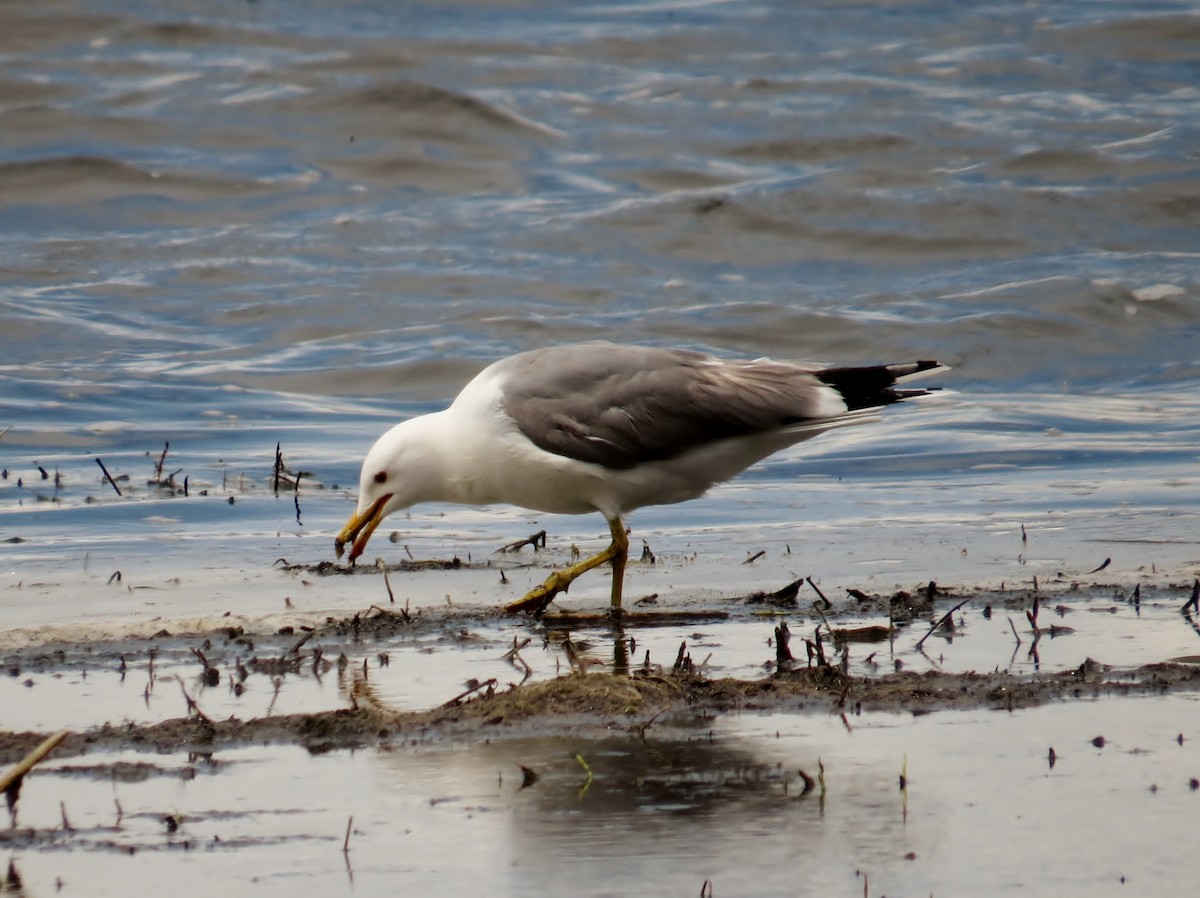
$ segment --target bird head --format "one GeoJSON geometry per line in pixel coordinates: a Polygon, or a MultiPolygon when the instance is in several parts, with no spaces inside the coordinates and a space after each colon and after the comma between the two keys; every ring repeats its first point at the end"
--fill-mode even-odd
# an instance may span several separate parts
{"type": "Polygon", "coordinates": [[[379,438],[367,455],[362,466],[357,509],[335,539],[336,557],[341,557],[347,543],[351,544],[348,560],[353,562],[362,554],[369,539],[384,518],[395,512],[409,507],[425,498],[435,473],[431,468],[432,456],[419,423],[422,419],[413,419],[396,426],[379,438]]]}

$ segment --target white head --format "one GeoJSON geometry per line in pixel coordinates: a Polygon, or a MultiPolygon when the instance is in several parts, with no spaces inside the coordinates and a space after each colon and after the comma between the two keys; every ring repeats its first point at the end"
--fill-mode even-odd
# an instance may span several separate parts
{"type": "Polygon", "coordinates": [[[348,560],[353,561],[361,555],[369,538],[385,517],[422,501],[439,499],[439,487],[443,480],[441,457],[437,447],[435,421],[437,415],[427,415],[400,423],[379,438],[368,453],[362,466],[357,509],[335,540],[335,551],[340,558],[346,543],[353,540],[348,560]]]}

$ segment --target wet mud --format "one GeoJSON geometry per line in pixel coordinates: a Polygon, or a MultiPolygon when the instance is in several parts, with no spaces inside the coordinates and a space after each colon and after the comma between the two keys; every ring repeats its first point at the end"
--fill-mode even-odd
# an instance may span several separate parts
{"type": "MultiPolygon", "coordinates": [[[[258,632],[241,624],[179,634],[164,628],[151,635],[100,641],[25,645],[0,654],[7,678],[18,681],[34,671],[40,678],[111,666],[125,677],[131,657],[149,655],[150,689],[178,691],[180,716],[149,723],[129,721],[68,729],[54,756],[59,758],[99,751],[193,752],[266,743],[296,745],[314,753],[387,744],[480,743],[510,737],[661,732],[732,714],[814,713],[853,717],[864,712],[922,715],[936,712],[986,709],[1010,711],[1051,703],[1115,696],[1153,696],[1200,688],[1200,654],[1130,666],[1115,666],[1087,657],[1076,667],[1050,670],[905,670],[905,658],[921,656],[925,638],[955,632],[954,614],[975,612],[989,619],[1007,610],[1015,648],[1034,656],[1039,642],[1075,633],[1063,624],[1038,625],[1038,608],[1056,608],[1061,617],[1071,610],[1063,601],[1114,614],[1110,590],[1097,597],[1075,584],[1042,593],[978,589],[965,598],[930,585],[924,592],[858,597],[853,606],[821,610],[821,600],[802,618],[783,609],[761,610],[761,592],[724,607],[631,612],[617,622],[600,612],[550,614],[539,620],[514,619],[488,609],[392,609],[378,606],[301,629],[288,625],[258,632]],[[397,708],[375,685],[371,662],[381,671],[390,666],[389,639],[471,645],[494,653],[512,640],[505,658],[515,670],[512,679],[464,679],[464,689],[433,707],[397,708]],[[658,664],[636,656],[638,636],[659,627],[716,627],[730,621],[756,627],[762,634],[761,676],[708,676],[683,640],[672,663],[658,664]],[[227,679],[232,693],[253,675],[271,679],[278,695],[287,677],[319,679],[326,672],[337,678],[340,707],[250,717],[209,715],[192,696],[227,679]],[[563,657],[556,676],[530,681],[519,651],[537,638],[563,657]],[[1020,608],[1027,620],[1019,632],[1010,615],[1020,608]],[[178,668],[191,663],[187,676],[169,672],[173,658],[178,668]],[[587,642],[571,635],[586,628],[587,642]],[[852,670],[851,648],[859,655],[852,670]]],[[[1200,631],[1193,616],[1195,587],[1176,583],[1153,592],[1161,608],[1178,607],[1180,627],[1200,631]]],[[[14,764],[50,733],[0,730],[0,763],[14,764]]],[[[1141,585],[1122,605],[1141,601],[1141,585]]]]}

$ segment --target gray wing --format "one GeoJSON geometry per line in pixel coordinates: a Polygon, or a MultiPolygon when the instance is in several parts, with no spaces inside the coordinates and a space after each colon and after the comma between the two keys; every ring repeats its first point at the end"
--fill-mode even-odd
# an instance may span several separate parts
{"type": "Polygon", "coordinates": [[[552,453],[621,470],[645,462],[670,459],[690,449],[724,438],[772,431],[810,421],[835,417],[849,410],[837,386],[826,383],[815,368],[769,361],[722,361],[699,353],[600,343],[589,343],[538,350],[509,358],[497,372],[502,378],[503,407],[533,444],[552,453]]]}

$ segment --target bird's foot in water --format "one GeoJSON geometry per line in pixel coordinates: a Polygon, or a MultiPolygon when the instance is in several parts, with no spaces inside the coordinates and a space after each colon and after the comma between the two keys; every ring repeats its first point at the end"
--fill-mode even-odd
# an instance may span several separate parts
{"type": "Polygon", "coordinates": [[[556,571],[548,577],[544,583],[534,588],[521,599],[510,603],[504,606],[505,613],[511,614],[524,613],[531,616],[537,616],[543,613],[559,592],[565,592],[574,578],[564,577],[560,572],[556,571]]]}
{"type": "Polygon", "coordinates": [[[613,595],[612,603],[618,614],[620,609],[620,597],[628,544],[623,525],[619,518],[609,522],[614,542],[602,552],[554,572],[539,586],[534,588],[521,599],[504,606],[505,613],[523,613],[533,616],[541,615],[559,592],[565,592],[578,577],[606,563],[612,562],[614,566],[613,595]]]}

